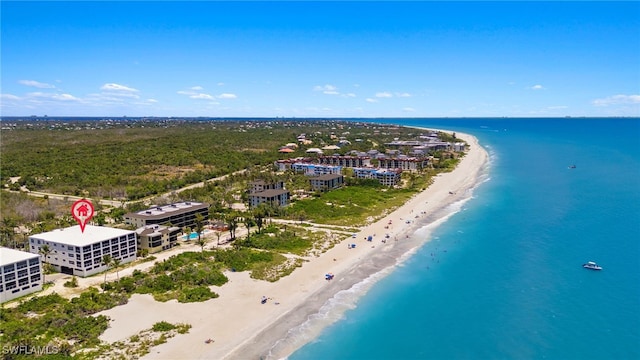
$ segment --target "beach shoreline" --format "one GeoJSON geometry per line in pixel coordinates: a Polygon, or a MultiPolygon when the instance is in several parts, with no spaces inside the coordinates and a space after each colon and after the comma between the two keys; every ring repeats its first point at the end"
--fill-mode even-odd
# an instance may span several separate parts
{"type": "Polygon", "coordinates": [[[374,223],[362,227],[355,238],[348,238],[318,257],[312,259],[288,276],[273,283],[251,279],[248,273],[227,273],[230,282],[215,290],[220,294],[219,298],[200,303],[180,304],[174,300],[166,303],[155,302],[150,295],[133,295],[128,304],[102,312],[113,320],[100,339],[111,342],[124,340],[159,321],[191,324],[192,328],[188,334],[179,335],[151,349],[144,359],[254,359],[286,357],[319,334],[324,325],[290,337],[292,329],[297,329],[322,308],[335,295],[363,283],[371,284],[388,272],[401,260],[428,240],[428,236],[419,239],[409,235],[428,224],[439,223],[451,214],[450,206],[469,199],[488,161],[488,155],[476,138],[468,134],[455,134],[469,144],[469,150],[452,172],[439,174],[428,188],[414,196],[403,205],[374,223]],[[325,273],[334,273],[334,280],[325,280],[325,273]],[[269,300],[264,304],[259,300],[264,296],[269,300]],[[205,343],[205,339],[214,339],[213,343],[205,343]],[[366,240],[371,235],[372,241],[366,240]]]}

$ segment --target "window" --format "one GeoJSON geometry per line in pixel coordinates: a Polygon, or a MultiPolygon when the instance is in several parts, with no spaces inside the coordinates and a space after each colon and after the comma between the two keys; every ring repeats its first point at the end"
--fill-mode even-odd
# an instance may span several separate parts
{"type": "Polygon", "coordinates": [[[13,289],[17,286],[16,285],[15,281],[12,281],[7,283],[5,288],[8,290],[13,289]]]}
{"type": "Polygon", "coordinates": [[[11,273],[9,274],[5,274],[4,279],[6,281],[10,281],[15,279],[16,278],[16,274],[15,273],[11,273]]]}
{"type": "Polygon", "coordinates": [[[67,246],[68,250],[73,251],[75,247],[70,245],[67,246]]]}
{"type": "Polygon", "coordinates": [[[19,286],[23,286],[29,283],[29,278],[23,278],[18,280],[18,284],[19,286]]]}
{"type": "Polygon", "coordinates": [[[14,270],[14,264],[9,264],[11,265],[7,265],[3,267],[3,271],[4,273],[13,272],[14,270]]]}
{"type": "Polygon", "coordinates": [[[27,266],[27,262],[25,261],[21,261],[16,264],[17,266],[18,271],[19,269],[26,268],[27,266]]]}
{"type": "Polygon", "coordinates": [[[37,258],[33,258],[29,260],[29,265],[35,265],[39,264],[39,259],[37,258]]]}
{"type": "Polygon", "coordinates": [[[31,274],[40,273],[40,269],[39,266],[34,266],[29,269],[29,270],[31,274]]]}

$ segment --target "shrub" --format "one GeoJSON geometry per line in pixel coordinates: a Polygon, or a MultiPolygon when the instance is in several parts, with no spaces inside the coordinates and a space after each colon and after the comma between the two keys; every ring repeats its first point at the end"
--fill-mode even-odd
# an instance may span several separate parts
{"type": "Polygon", "coordinates": [[[211,291],[208,287],[204,286],[195,287],[186,289],[184,289],[178,298],[178,301],[182,303],[195,302],[199,302],[208,300],[212,298],[217,298],[219,295],[211,291]]]}
{"type": "Polygon", "coordinates": [[[66,287],[71,287],[73,288],[78,287],[78,282],[76,277],[74,275],[71,280],[68,281],[63,284],[66,287]]]}
{"type": "Polygon", "coordinates": [[[160,321],[162,322],[155,323],[152,328],[153,331],[160,332],[164,332],[172,330],[176,328],[176,326],[172,324],[165,321],[160,321]]]}

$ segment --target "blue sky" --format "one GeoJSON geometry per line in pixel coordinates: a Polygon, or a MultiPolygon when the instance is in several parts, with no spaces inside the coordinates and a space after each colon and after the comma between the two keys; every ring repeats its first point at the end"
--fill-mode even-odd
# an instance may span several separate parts
{"type": "Polygon", "coordinates": [[[364,2],[124,2],[23,2],[1,1],[1,116],[122,116],[309,117],[612,116],[640,116],[640,2],[364,2]]]}

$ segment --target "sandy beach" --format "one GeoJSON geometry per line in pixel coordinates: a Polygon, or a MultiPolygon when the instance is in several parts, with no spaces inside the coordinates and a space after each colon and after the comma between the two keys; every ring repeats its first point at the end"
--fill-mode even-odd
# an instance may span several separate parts
{"type": "Polygon", "coordinates": [[[454,171],[438,175],[432,185],[402,206],[375,223],[362,227],[354,239],[350,237],[317,258],[313,258],[291,274],[274,283],[251,279],[248,273],[226,273],[230,281],[222,287],[214,289],[221,297],[200,303],[181,304],[174,301],[163,303],[157,302],[149,295],[133,295],[128,304],[102,312],[113,320],[100,339],[110,342],[123,340],[161,321],[176,323],[186,323],[193,325],[188,334],[179,335],[152,349],[145,359],[239,359],[284,358],[316,335],[328,320],[318,323],[317,329],[311,328],[304,331],[304,336],[293,336],[297,327],[306,322],[339,292],[349,289],[382,270],[392,268],[404,256],[428,240],[428,236],[419,238],[410,236],[418,228],[442,219],[451,213],[450,205],[468,198],[487,162],[488,154],[478,143],[476,138],[466,134],[457,133],[456,136],[468,142],[470,149],[454,171]],[[332,273],[336,276],[330,281],[325,280],[325,273],[332,273]],[[270,299],[264,305],[260,301],[263,295],[270,299]],[[214,343],[205,343],[205,339],[213,339],[214,343]],[[349,248],[348,244],[356,244],[356,248],[349,248]],[[372,241],[365,239],[371,235],[372,241]]]}

